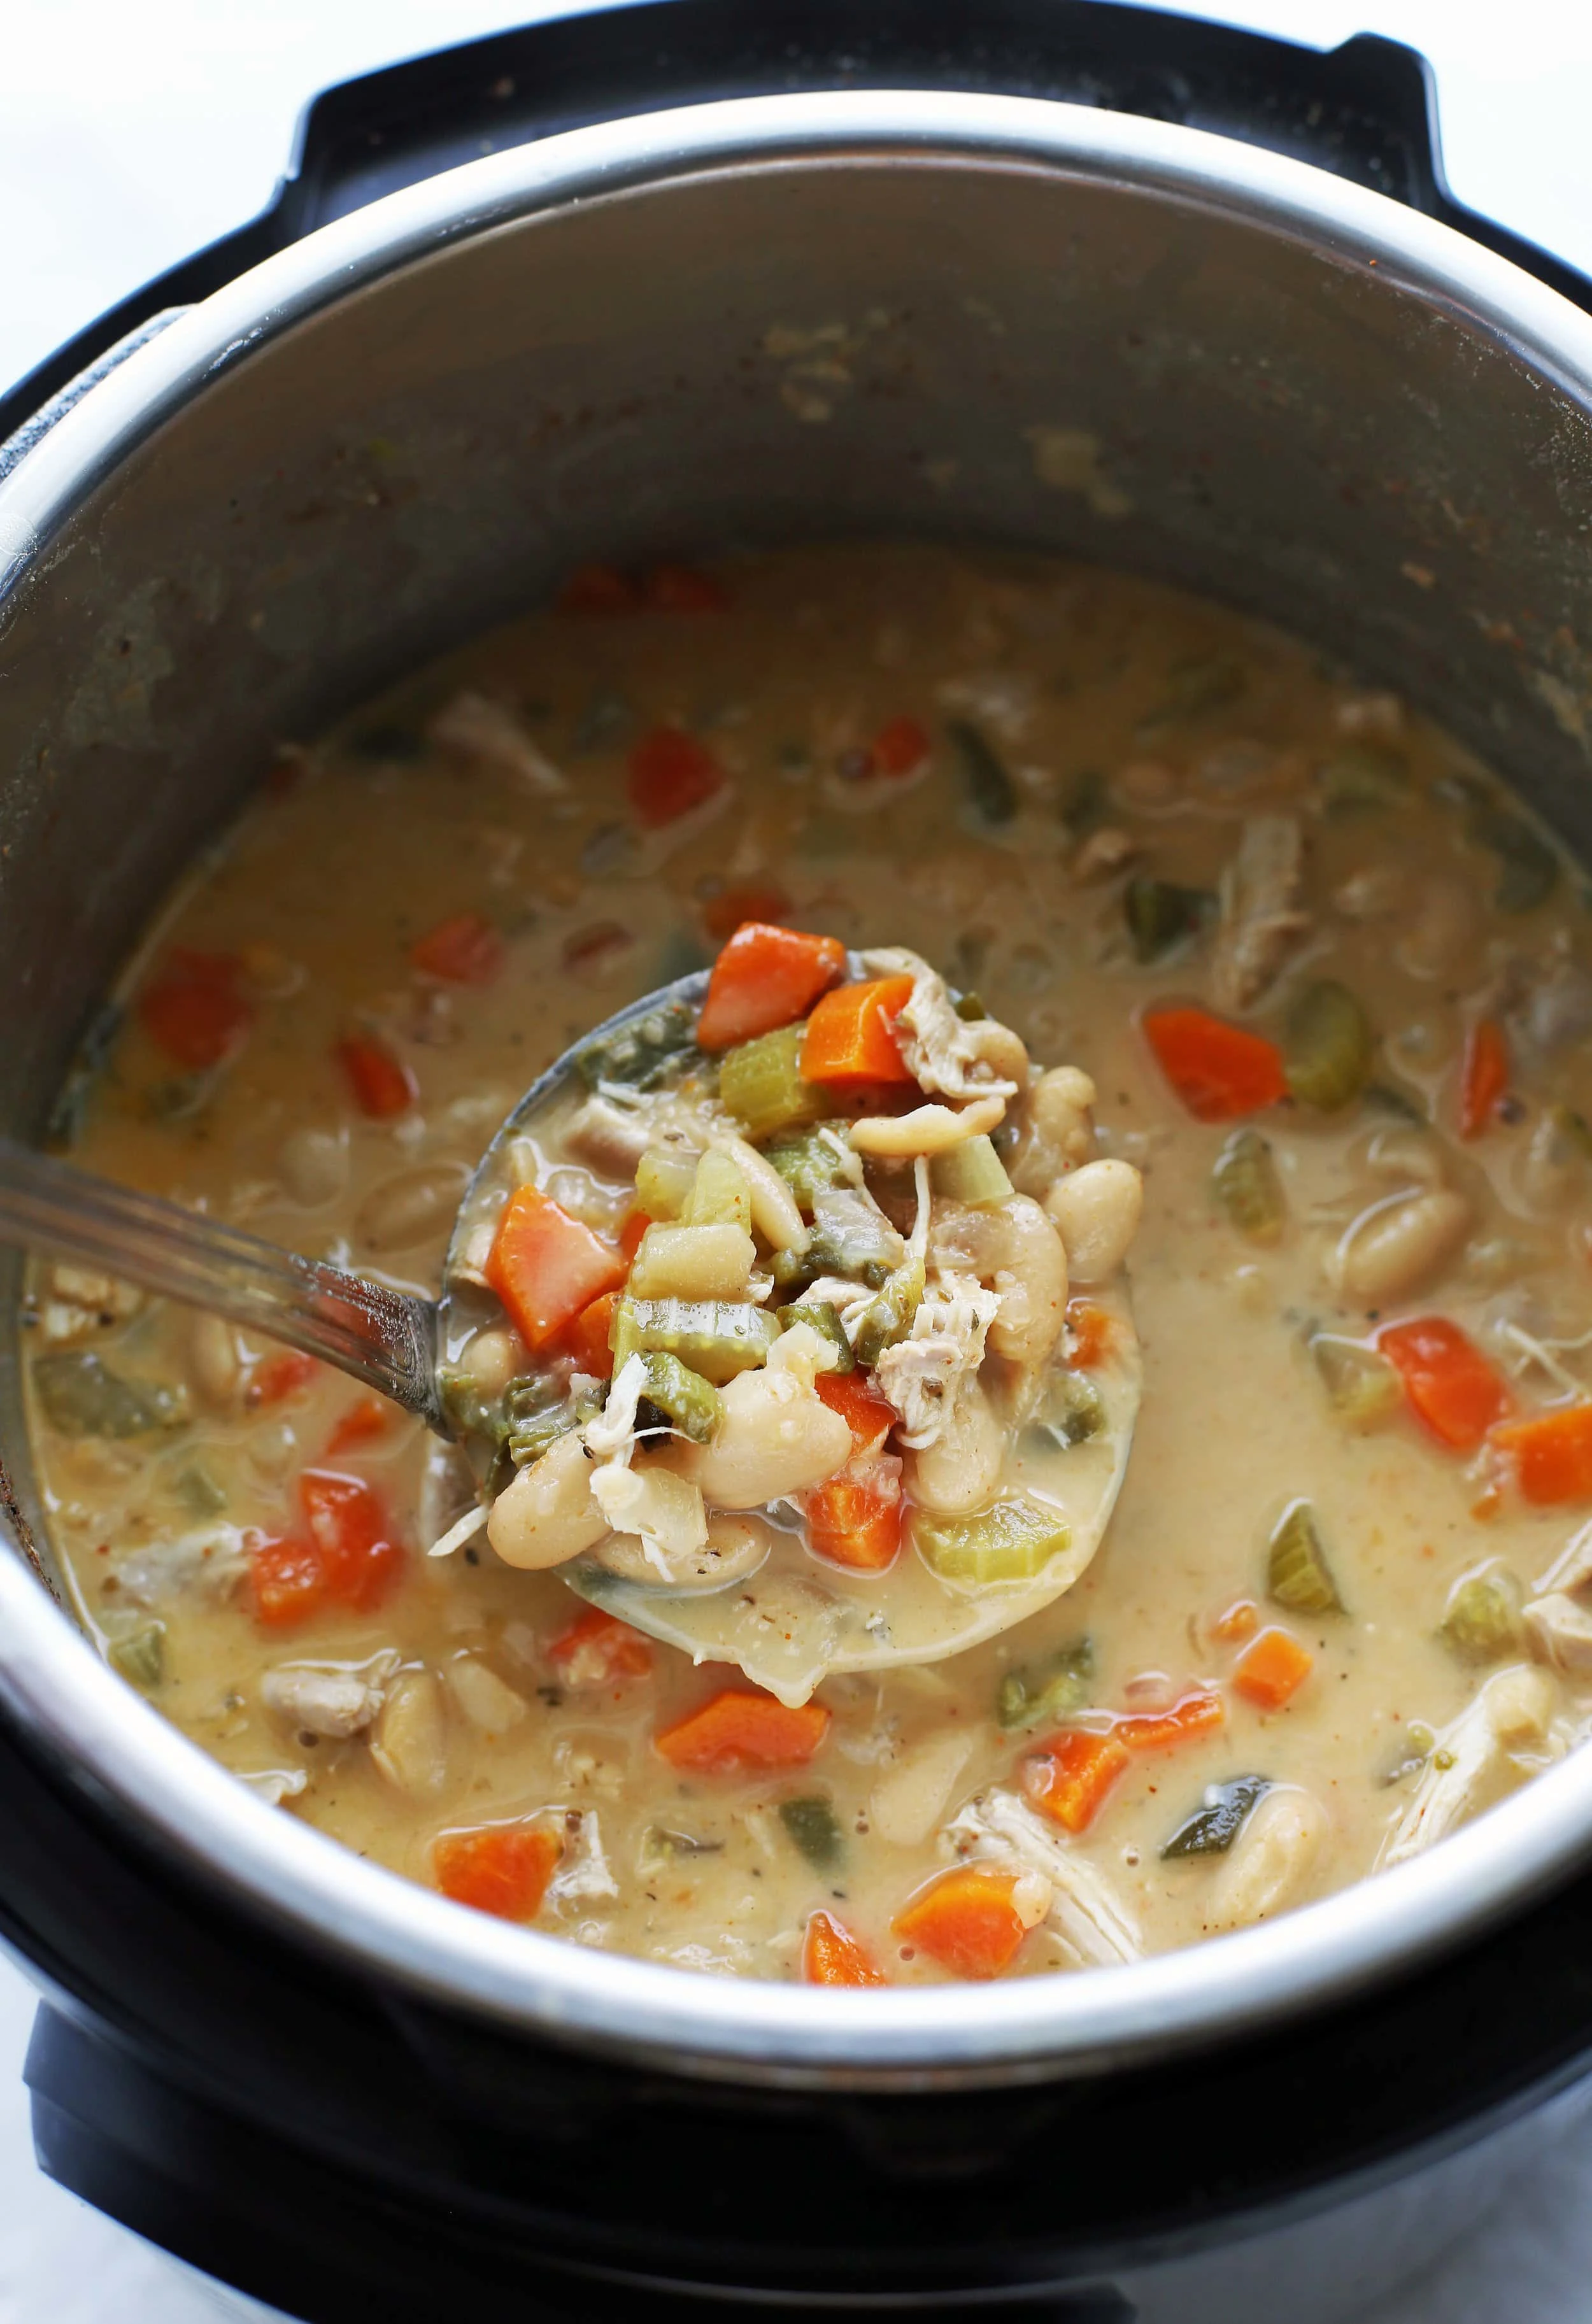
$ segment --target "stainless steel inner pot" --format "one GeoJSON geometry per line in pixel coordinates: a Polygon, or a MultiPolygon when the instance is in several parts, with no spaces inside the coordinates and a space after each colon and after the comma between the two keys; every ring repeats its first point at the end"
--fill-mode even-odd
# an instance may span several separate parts
{"type": "MultiPolygon", "coordinates": [[[[1504,771],[1584,854],[1592,849],[1592,617],[1585,605],[1592,495],[1592,321],[1522,272],[1445,227],[1308,167],[1189,130],[1060,105],[977,96],[849,94],[728,101],[576,132],[457,171],[328,226],[173,320],[68,410],[0,486],[0,1123],[36,1136],[98,998],[165,885],[236,808],[273,752],[406,668],[534,599],[572,561],[801,538],[915,531],[1053,549],[1145,571],[1263,613],[1402,688],[1504,771]]],[[[1577,1755],[1432,1855],[1276,1923],[1125,1969],[876,1996],[712,1980],[583,1949],[457,1910],[255,1801],[101,1665],[49,1590],[18,1397],[15,1296],[7,1296],[0,1355],[0,1446],[15,1488],[11,1555],[0,1557],[0,1704],[88,1796],[230,1896],[382,1980],[609,2053],[746,2082],[919,2087],[1097,2072],[1284,2018],[1458,1941],[1561,1877],[1592,1848],[1592,1753],[1577,1755]]]]}

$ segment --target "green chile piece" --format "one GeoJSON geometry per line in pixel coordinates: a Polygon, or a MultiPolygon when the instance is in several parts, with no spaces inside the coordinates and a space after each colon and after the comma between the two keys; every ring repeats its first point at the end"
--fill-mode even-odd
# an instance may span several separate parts
{"type": "Polygon", "coordinates": [[[1124,892],[1124,912],[1136,959],[1143,965],[1156,962],[1199,932],[1211,913],[1214,900],[1208,891],[1183,887],[1149,876],[1137,876],[1128,881],[1124,892]]]}
{"type": "Polygon", "coordinates": [[[108,1659],[123,1676],[146,1692],[157,1688],[163,1681],[165,1625],[154,1620],[112,1642],[107,1648],[108,1659]]]}
{"type": "Polygon", "coordinates": [[[1202,1805],[1181,1823],[1161,1849],[1162,1859],[1178,1859],[1226,1852],[1230,1848],[1254,1806],[1273,1784],[1268,1777],[1248,1774],[1206,1786],[1202,1805]]]}
{"type": "Polygon", "coordinates": [[[1019,1667],[1004,1673],[998,1685],[996,1704],[999,1724],[1008,1730],[1066,1719],[1088,1703],[1095,1665],[1092,1639],[1085,1636],[1067,1645],[1041,1664],[1019,1667]]]}
{"type": "Polygon", "coordinates": [[[722,1059],[719,1078],[719,1097],[754,1143],[782,1130],[802,1127],[819,1120],[827,1110],[821,1090],[803,1079],[800,1067],[806,1024],[799,1024],[781,1028],[730,1049],[722,1059]]]}
{"type": "Polygon", "coordinates": [[[1356,996],[1336,980],[1324,980],[1307,988],[1289,1015],[1285,1073],[1291,1092],[1300,1101],[1326,1112],[1340,1110],[1359,1097],[1369,1077],[1375,1045],[1371,1025],[1356,996]]]}
{"type": "Polygon", "coordinates": [[[641,1352],[647,1379],[638,1406],[638,1428],[650,1425],[666,1426],[693,1443],[707,1443],[711,1440],[722,1417],[723,1405],[716,1387],[673,1354],[657,1349],[641,1352]]]}
{"type": "Polygon", "coordinates": [[[227,1493],[203,1464],[194,1461],[186,1466],[175,1480],[175,1492],[185,1507],[194,1515],[200,1517],[215,1516],[227,1506],[227,1493]]]}
{"type": "Polygon", "coordinates": [[[839,1863],[844,1852],[842,1835],[829,1800],[823,1795],[808,1795],[780,1802],[778,1813],[786,1833],[803,1858],[818,1871],[830,1870],[839,1863]]]}
{"type": "Polygon", "coordinates": [[[859,1207],[839,1217],[820,1214],[812,1224],[805,1250],[776,1252],[771,1264],[775,1285],[783,1294],[800,1293],[822,1277],[843,1277],[875,1290],[882,1289],[895,1270],[902,1240],[883,1215],[859,1207]]]}
{"type": "Polygon", "coordinates": [[[1310,1351],[1335,1414],[1349,1426],[1364,1428],[1378,1425],[1401,1408],[1405,1398],[1402,1385],[1395,1368],[1375,1347],[1335,1333],[1315,1333],[1309,1341],[1310,1351]]]}
{"type": "Polygon", "coordinates": [[[576,1425],[577,1416],[560,1384],[543,1375],[532,1373],[512,1379],[503,1393],[499,1432],[501,1446],[515,1470],[530,1466],[576,1425]]]}
{"type": "Polygon", "coordinates": [[[1498,1661],[1519,1649],[1522,1635],[1519,1585],[1505,1569],[1496,1567],[1462,1579],[1450,1592],[1438,1634],[1446,1646],[1462,1661],[1479,1665],[1498,1661]]]}
{"type": "Polygon", "coordinates": [[[1344,1611],[1342,1600],[1326,1558],[1312,1506],[1301,1498],[1290,1503],[1279,1518],[1269,1538],[1266,1591],[1274,1602],[1300,1613],[1323,1614],[1344,1611]]]}
{"type": "Polygon", "coordinates": [[[849,1181],[844,1127],[826,1127],[821,1123],[796,1137],[777,1139],[764,1149],[765,1157],[785,1181],[803,1213],[811,1213],[817,1196],[849,1181]]]}
{"type": "Polygon", "coordinates": [[[1269,1243],[1278,1240],[1287,1215],[1283,1191],[1271,1145],[1257,1130],[1247,1127],[1234,1131],[1220,1150],[1212,1171],[1212,1186],[1218,1204],[1233,1224],[1254,1241],[1269,1243]]]}
{"type": "Polygon", "coordinates": [[[987,826],[999,826],[1011,822],[1016,814],[1017,799],[1012,779],[998,753],[978,728],[965,721],[952,721],[947,728],[959,757],[967,800],[978,820],[987,826]]]}
{"type": "Polygon", "coordinates": [[[836,1309],[825,1300],[810,1302],[794,1302],[777,1310],[780,1324],[785,1331],[803,1323],[816,1332],[834,1348],[837,1360],[832,1369],[840,1373],[856,1370],[856,1358],[836,1309]]]}
{"type": "Polygon", "coordinates": [[[1023,1434],[1034,1440],[1034,1450],[1069,1449],[1098,1434],[1106,1423],[1105,1400],[1097,1384],[1087,1375],[1059,1367],[1051,1374],[1039,1411],[1023,1434]]]}
{"type": "Polygon", "coordinates": [[[915,1543],[933,1572],[947,1581],[976,1588],[1033,1581],[1052,1559],[1069,1546],[1071,1533],[1069,1520],[1060,1511],[1016,1498],[1001,1500],[976,1516],[963,1518],[936,1517],[919,1510],[912,1524],[915,1543]]]}
{"type": "Polygon", "coordinates": [[[886,1350],[906,1337],[925,1290],[926,1277],[923,1262],[913,1259],[903,1263],[890,1274],[859,1319],[852,1344],[856,1362],[871,1370],[886,1350]]]}
{"type": "Polygon", "coordinates": [[[704,1062],[695,1042],[696,1010],[686,1001],[671,1001],[612,1034],[586,1042],[574,1054],[575,1067],[588,1088],[603,1082],[622,1084],[641,1091],[657,1088],[683,1072],[688,1065],[704,1062]]]}
{"type": "Polygon", "coordinates": [[[1012,1183],[989,1136],[978,1134],[933,1157],[930,1163],[930,1185],[935,1194],[976,1207],[995,1206],[1009,1199],[1013,1192],[1012,1183]]]}
{"type": "Polygon", "coordinates": [[[187,1397],[181,1389],[160,1384],[129,1379],[113,1370],[93,1351],[61,1351],[35,1358],[32,1370],[32,1383],[48,1422],[62,1435],[78,1438],[95,1436],[121,1439],[179,1426],[187,1419],[187,1397]]]}
{"type": "Polygon", "coordinates": [[[637,1299],[625,1295],[618,1302],[610,1335],[616,1373],[632,1353],[656,1351],[673,1355],[714,1386],[720,1386],[743,1370],[762,1365],[781,1328],[776,1317],[751,1303],[637,1299]]]}

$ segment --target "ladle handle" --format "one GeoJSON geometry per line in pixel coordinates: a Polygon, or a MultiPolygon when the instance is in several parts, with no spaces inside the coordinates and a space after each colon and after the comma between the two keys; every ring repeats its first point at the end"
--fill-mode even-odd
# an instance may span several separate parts
{"type": "Polygon", "coordinates": [[[440,1405],[436,1378],[437,1312],[433,1303],[282,1249],[206,1216],[91,1176],[64,1162],[0,1139],[0,1241],[54,1251],[137,1283],[146,1289],[218,1314],[328,1362],[420,1416],[444,1435],[452,1433],[440,1405]]]}

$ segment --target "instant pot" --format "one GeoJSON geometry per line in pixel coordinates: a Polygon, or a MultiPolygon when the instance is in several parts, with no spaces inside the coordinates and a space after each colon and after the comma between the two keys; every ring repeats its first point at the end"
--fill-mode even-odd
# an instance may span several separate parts
{"type": "MultiPolygon", "coordinates": [[[[667,0],[511,33],[350,84],[310,107],[291,176],[267,215],[127,301],[0,407],[0,1128],[38,1139],[112,976],[166,884],[237,807],[275,747],[539,595],[569,566],[845,533],[980,537],[1118,563],[1263,613],[1408,695],[1501,769],[1585,857],[1592,855],[1592,292],[1578,276],[1453,203],[1441,181],[1426,70],[1408,50],[1361,38],[1329,54],[1088,0],[667,0]]],[[[35,1501],[18,1392],[17,1267],[7,1259],[0,1342],[0,1929],[46,1990],[28,2066],[40,2158],[68,2186],[199,2268],[295,2319],[644,2319],[728,2311],[1004,2313],[1094,2324],[1309,2324],[1353,2310],[1475,2223],[1592,2090],[1592,1752],[1575,1755],[1430,1855],[1268,1926],[1117,1970],[873,1995],[701,1978],[495,1923],[389,1876],[249,1795],[104,1667],[64,1611],[35,1501]]]]}

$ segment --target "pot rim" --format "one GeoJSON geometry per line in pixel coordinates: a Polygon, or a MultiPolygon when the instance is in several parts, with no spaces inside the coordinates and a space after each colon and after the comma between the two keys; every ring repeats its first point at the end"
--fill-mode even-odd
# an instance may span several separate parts
{"type": "MultiPolygon", "coordinates": [[[[927,2088],[1052,2078],[1141,2065],[1344,1999],[1520,1910],[1592,1853],[1592,1752],[1575,1753],[1432,1852],[1263,1926],[1119,1969],[871,1994],[698,1975],[491,1921],[362,1859],[310,1827],[267,1808],[116,1676],[18,1555],[0,1558],[0,1706],[69,1775],[211,1887],[354,1969],[454,2008],[627,2061],[706,2078],[791,2087],[927,2088]]],[[[1592,318],[1519,268],[1446,226],[1316,168],[1201,131],[1045,100],[912,90],[828,93],[720,101],[578,129],[468,164],[362,208],[273,256],[179,317],[82,395],[0,484],[0,609],[83,501],[159,424],[256,347],[358,289],[458,241],[568,207],[727,172],[857,164],[1022,170],[1158,196],[1309,244],[1343,269],[1369,266],[1467,331],[1490,337],[1583,407],[1592,404],[1592,318]]]]}

